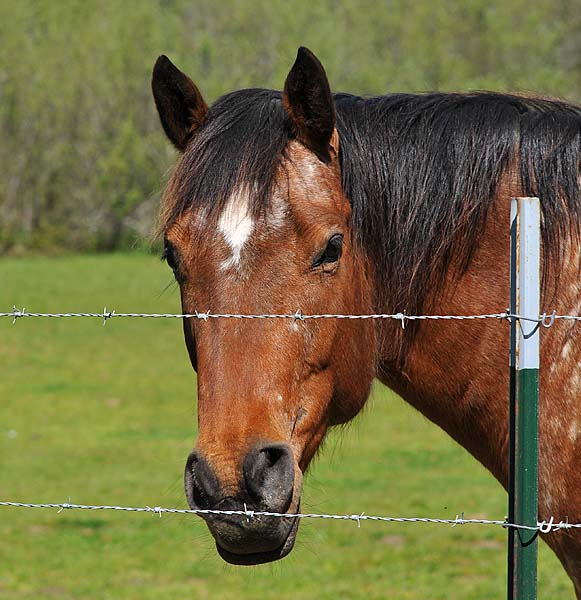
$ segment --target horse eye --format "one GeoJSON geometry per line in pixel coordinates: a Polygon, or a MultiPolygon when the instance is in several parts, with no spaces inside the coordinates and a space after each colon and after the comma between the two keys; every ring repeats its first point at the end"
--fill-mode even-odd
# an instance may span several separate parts
{"type": "Polygon", "coordinates": [[[312,266],[315,267],[326,264],[336,263],[340,258],[342,254],[343,236],[340,234],[336,234],[330,238],[325,249],[322,254],[317,257],[312,266]]]}
{"type": "Polygon", "coordinates": [[[166,262],[175,274],[177,270],[177,262],[172,247],[166,242],[161,258],[161,260],[166,262]]]}

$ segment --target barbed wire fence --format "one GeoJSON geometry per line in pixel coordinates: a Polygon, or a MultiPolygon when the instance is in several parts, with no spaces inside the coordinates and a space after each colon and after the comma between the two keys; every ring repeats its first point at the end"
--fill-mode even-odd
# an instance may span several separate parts
{"type": "MultiPolygon", "coordinates": [[[[102,312],[61,312],[51,313],[29,312],[25,308],[19,309],[14,306],[12,311],[0,313],[0,318],[9,318],[15,324],[19,319],[40,318],[50,319],[63,318],[85,318],[102,320],[104,326],[111,319],[197,319],[203,321],[214,319],[260,319],[264,320],[277,319],[296,321],[307,321],[324,319],[373,320],[394,320],[400,322],[404,329],[406,322],[425,321],[475,321],[486,320],[526,322],[533,325],[533,331],[540,327],[551,328],[557,320],[581,321],[581,315],[560,315],[555,311],[534,317],[512,313],[508,309],[501,312],[471,315],[408,315],[405,311],[391,314],[303,314],[299,309],[295,313],[279,314],[255,314],[213,313],[209,311],[189,313],[123,313],[104,308],[102,312]]],[[[7,501],[0,501],[0,506],[17,508],[40,509],[58,509],[59,513],[65,510],[88,510],[151,513],[161,516],[165,514],[218,515],[240,516],[249,519],[264,517],[288,519],[325,519],[356,522],[358,527],[364,522],[401,523],[418,523],[448,525],[454,527],[460,525],[486,525],[497,526],[507,529],[535,531],[546,534],[566,529],[581,528],[581,523],[572,523],[551,517],[547,520],[538,521],[536,526],[508,522],[507,518],[500,520],[465,518],[464,513],[453,519],[446,519],[427,517],[397,517],[368,515],[364,513],[344,514],[304,513],[282,513],[250,510],[245,507],[241,510],[187,509],[158,507],[134,507],[111,505],[94,505],[74,504],[69,502],[59,503],[31,503],[7,501]]]]}
{"type": "Polygon", "coordinates": [[[0,317],[11,318],[13,323],[25,318],[86,318],[101,319],[104,325],[112,319],[125,318],[197,319],[203,321],[214,319],[287,319],[294,323],[322,319],[339,319],[362,320],[389,319],[398,321],[405,330],[406,323],[418,322],[495,320],[509,322],[509,375],[508,406],[509,410],[508,469],[508,516],[502,520],[470,519],[457,515],[455,519],[443,519],[427,517],[406,517],[370,516],[363,514],[276,513],[250,510],[244,504],[244,510],[184,509],[156,507],[136,507],[85,505],[66,503],[25,503],[2,501],[0,506],[28,508],[56,508],[60,510],[108,510],[162,514],[238,515],[242,518],[327,519],[358,522],[383,522],[445,524],[452,526],[473,524],[500,526],[507,530],[507,558],[508,562],[507,597],[511,600],[534,600],[537,596],[537,549],[538,533],[547,534],[580,527],[581,523],[571,523],[552,517],[539,521],[538,492],[540,329],[553,327],[557,320],[581,322],[581,316],[574,314],[541,313],[540,298],[541,209],[539,199],[532,197],[511,198],[509,267],[510,277],[510,305],[506,310],[494,313],[466,315],[408,315],[405,311],[392,314],[303,314],[300,309],[288,314],[247,314],[199,312],[188,314],[153,313],[121,313],[105,308],[99,313],[35,313],[14,307],[11,312],[0,313],[0,317]]]}

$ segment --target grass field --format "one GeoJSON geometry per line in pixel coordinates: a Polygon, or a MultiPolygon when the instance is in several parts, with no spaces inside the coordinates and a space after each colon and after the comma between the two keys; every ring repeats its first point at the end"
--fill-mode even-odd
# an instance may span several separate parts
{"type": "MultiPolygon", "coordinates": [[[[505,597],[505,531],[497,527],[367,523],[303,521],[294,552],[281,563],[250,568],[228,566],[218,558],[203,521],[194,517],[129,513],[111,513],[0,508],[0,596],[3,600],[72,599],[257,599],[304,598],[485,599],[505,597]]],[[[8,318],[0,321],[0,500],[79,503],[186,507],[181,478],[184,464],[195,437],[195,383],[177,321],[112,320],[104,327],[96,320],[19,320],[14,327],[8,318]]],[[[365,413],[352,426],[331,436],[307,478],[302,508],[311,511],[453,518],[464,511],[466,517],[503,518],[506,513],[506,495],[488,473],[449,438],[396,397],[378,385],[365,413]]],[[[116,255],[0,260],[0,310],[11,310],[14,303],[31,311],[101,311],[104,306],[119,311],[180,311],[177,292],[167,269],[154,257],[142,255],[116,255]]],[[[540,545],[540,597],[555,600],[574,597],[571,586],[551,551],[540,545]]]]}

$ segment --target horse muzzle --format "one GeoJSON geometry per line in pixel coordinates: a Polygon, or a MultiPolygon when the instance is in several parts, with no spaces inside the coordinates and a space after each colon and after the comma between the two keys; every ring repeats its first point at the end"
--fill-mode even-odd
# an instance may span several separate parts
{"type": "Polygon", "coordinates": [[[216,542],[217,549],[221,557],[230,564],[253,565],[278,560],[286,556],[293,548],[298,528],[299,520],[293,517],[278,517],[256,514],[254,512],[293,513],[298,512],[300,495],[300,483],[295,484],[296,468],[291,450],[286,444],[258,444],[250,450],[243,461],[240,479],[233,494],[231,485],[226,492],[217,474],[200,452],[193,451],[186,464],[184,480],[187,500],[192,509],[227,512],[201,514],[216,542]],[[228,511],[243,511],[245,514],[228,514],[228,511]]]}

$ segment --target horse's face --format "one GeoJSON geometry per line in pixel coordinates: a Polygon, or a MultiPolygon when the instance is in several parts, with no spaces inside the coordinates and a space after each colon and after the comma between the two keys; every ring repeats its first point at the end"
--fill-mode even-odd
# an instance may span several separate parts
{"type": "MultiPolygon", "coordinates": [[[[185,472],[186,495],[191,508],[292,513],[299,511],[303,475],[330,425],[350,420],[365,402],[373,375],[373,327],[370,321],[277,319],[243,320],[221,318],[205,320],[191,319],[184,322],[184,333],[193,366],[198,371],[198,441],[187,462],[185,472]]],[[[251,185],[241,185],[233,189],[217,216],[211,217],[207,206],[188,206],[166,228],[166,254],[180,284],[183,312],[210,310],[214,313],[285,314],[361,313],[370,310],[370,290],[361,259],[352,247],[349,203],[342,193],[332,101],[322,66],[309,52],[301,51],[286,83],[283,101],[296,130],[278,165],[267,208],[259,212],[251,210],[251,185]],[[308,101],[296,97],[298,87],[308,101]]],[[[205,519],[224,559],[235,564],[255,564],[283,558],[293,547],[298,526],[297,519],[206,515],[205,519]]],[[[179,93],[189,99],[187,127],[201,126],[206,108],[194,84],[163,58],[154,69],[154,93],[165,130],[178,148],[188,138],[175,135],[176,117],[169,122],[167,97],[173,82],[180,81],[179,93]]]]}

